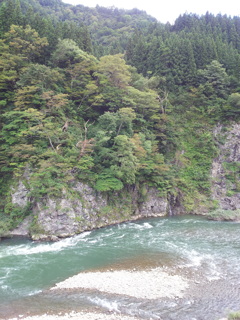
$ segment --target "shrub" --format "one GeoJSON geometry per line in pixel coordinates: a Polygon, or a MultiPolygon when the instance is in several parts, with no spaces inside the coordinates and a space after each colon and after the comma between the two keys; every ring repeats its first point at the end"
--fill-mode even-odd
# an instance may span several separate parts
{"type": "Polygon", "coordinates": [[[231,319],[232,320],[240,320],[240,311],[236,311],[238,312],[231,312],[228,317],[229,320],[231,319]]]}

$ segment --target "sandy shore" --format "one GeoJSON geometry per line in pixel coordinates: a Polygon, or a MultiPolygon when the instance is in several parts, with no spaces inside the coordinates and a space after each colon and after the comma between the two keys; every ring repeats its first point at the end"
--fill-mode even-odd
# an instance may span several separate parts
{"type": "Polygon", "coordinates": [[[96,272],[83,272],[57,284],[50,290],[80,288],[89,289],[93,289],[114,294],[126,295],[138,298],[147,299],[156,299],[166,297],[171,298],[182,297],[184,291],[188,286],[188,282],[179,275],[170,275],[158,268],[147,271],[130,271],[124,270],[118,271],[96,272]]]}

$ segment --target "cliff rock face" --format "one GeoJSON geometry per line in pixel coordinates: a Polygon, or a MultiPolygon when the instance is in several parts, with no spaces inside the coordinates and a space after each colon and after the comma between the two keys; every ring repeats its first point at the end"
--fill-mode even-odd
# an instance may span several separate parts
{"type": "Polygon", "coordinates": [[[22,208],[26,206],[28,201],[28,197],[29,191],[25,186],[22,181],[19,181],[18,187],[14,189],[12,193],[12,204],[18,206],[22,208]]]}
{"type": "Polygon", "coordinates": [[[151,188],[149,188],[147,194],[147,198],[138,206],[135,202],[135,207],[139,208],[138,209],[138,213],[139,215],[144,217],[153,216],[163,216],[167,214],[167,209],[168,203],[166,199],[159,197],[157,189],[151,188]]]}
{"type": "MultiPolygon", "coordinates": [[[[57,240],[58,238],[70,236],[80,233],[84,231],[126,221],[147,217],[156,216],[174,215],[184,213],[184,208],[182,205],[182,200],[180,196],[169,195],[168,199],[159,196],[157,189],[147,187],[142,196],[136,188],[131,189],[126,192],[126,197],[117,193],[113,195],[113,198],[109,199],[106,194],[97,192],[86,184],[77,181],[71,188],[71,192],[63,191],[62,196],[56,199],[47,197],[41,202],[35,203],[32,207],[32,214],[23,221],[19,227],[12,231],[12,235],[29,235],[36,240],[57,240]]],[[[213,160],[211,174],[212,188],[211,186],[212,199],[215,200],[220,208],[226,210],[233,210],[240,209],[240,124],[234,124],[228,128],[221,126],[216,127],[214,131],[215,140],[219,150],[218,156],[213,160]]],[[[25,185],[20,181],[12,192],[12,204],[22,209],[27,206],[29,202],[29,191],[25,185]]]]}
{"type": "MultiPolygon", "coordinates": [[[[38,203],[34,206],[31,218],[28,217],[19,227],[12,232],[13,235],[24,235],[28,234],[35,240],[57,240],[58,238],[67,237],[88,230],[105,226],[112,224],[130,220],[152,216],[163,216],[167,214],[167,199],[159,197],[157,190],[150,188],[143,202],[138,203],[138,196],[134,191],[130,193],[128,204],[120,199],[113,205],[109,203],[106,195],[97,192],[86,184],[78,182],[72,187],[73,195],[63,193],[61,198],[57,199],[46,198],[44,202],[38,203]]],[[[27,200],[27,193],[21,182],[12,195],[12,200],[21,207],[25,205],[27,200]]]]}
{"type": "Polygon", "coordinates": [[[227,210],[235,210],[240,208],[240,183],[239,179],[240,171],[240,124],[233,124],[230,128],[225,128],[222,126],[218,126],[214,132],[215,138],[219,148],[219,156],[214,159],[212,166],[211,179],[212,177],[212,198],[218,202],[220,208],[227,210]]]}

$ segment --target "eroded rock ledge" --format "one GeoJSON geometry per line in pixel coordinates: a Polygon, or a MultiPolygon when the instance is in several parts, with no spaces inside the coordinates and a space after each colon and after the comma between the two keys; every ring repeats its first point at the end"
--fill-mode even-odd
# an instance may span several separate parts
{"type": "MultiPolygon", "coordinates": [[[[114,224],[126,221],[139,219],[147,217],[157,217],[167,215],[168,207],[168,202],[166,198],[160,197],[157,189],[149,188],[146,195],[143,200],[139,201],[140,197],[135,190],[130,190],[128,194],[128,199],[120,199],[113,205],[104,194],[97,192],[86,184],[78,182],[72,187],[75,196],[68,195],[67,192],[63,192],[62,197],[57,199],[45,198],[43,203],[36,203],[33,208],[31,216],[27,217],[16,229],[11,232],[11,235],[29,236],[34,240],[38,240],[55,241],[61,238],[72,236],[81,232],[114,224]]],[[[26,189],[23,183],[19,184],[12,194],[12,203],[21,207],[27,205],[28,199],[26,189]]]]}

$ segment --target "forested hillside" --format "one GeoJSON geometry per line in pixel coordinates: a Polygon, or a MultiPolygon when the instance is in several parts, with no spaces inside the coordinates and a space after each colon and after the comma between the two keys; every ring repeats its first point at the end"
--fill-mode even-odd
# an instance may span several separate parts
{"type": "MultiPolygon", "coordinates": [[[[210,199],[210,171],[213,158],[218,154],[212,130],[218,124],[238,120],[240,101],[240,17],[214,16],[209,13],[200,17],[193,14],[180,16],[173,25],[160,23],[140,10],[121,10],[113,8],[74,6],[65,4],[58,0],[9,0],[0,2],[0,68],[1,144],[0,163],[1,177],[0,202],[1,210],[0,233],[15,226],[28,214],[35,202],[51,197],[60,197],[63,191],[74,197],[74,190],[70,187],[79,180],[110,196],[126,192],[131,187],[137,188],[144,198],[145,185],[156,187],[161,195],[181,202],[187,212],[194,212],[199,205],[210,209],[218,206],[210,199]],[[21,179],[30,193],[28,205],[21,209],[11,203],[11,188],[21,179]]],[[[237,162],[232,170],[236,178],[240,174],[237,162]]],[[[239,192],[236,183],[232,192],[239,192]]]]}

